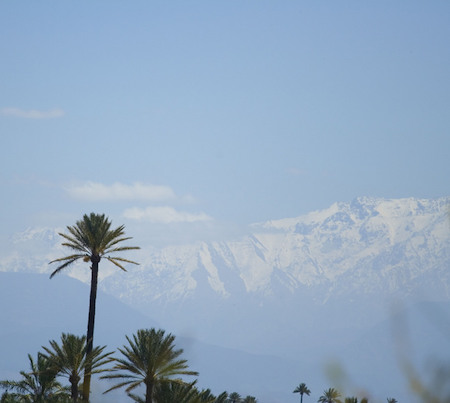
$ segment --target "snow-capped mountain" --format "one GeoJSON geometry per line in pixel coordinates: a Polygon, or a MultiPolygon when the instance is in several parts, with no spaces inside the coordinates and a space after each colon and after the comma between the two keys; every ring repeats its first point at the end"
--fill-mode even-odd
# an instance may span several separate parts
{"type": "Polygon", "coordinates": [[[234,298],[243,293],[263,299],[280,293],[295,294],[299,289],[320,287],[326,290],[325,294],[316,295],[315,300],[323,302],[331,295],[388,294],[410,294],[418,291],[423,292],[424,280],[428,288],[433,285],[432,296],[449,297],[450,230],[449,199],[427,200],[408,199],[390,200],[359,198],[350,203],[337,203],[325,210],[294,218],[272,221],[253,225],[249,235],[230,241],[202,242],[192,245],[169,247],[143,255],[140,267],[131,269],[126,278],[119,273],[114,273],[103,281],[102,286],[105,291],[112,291],[130,303],[185,300],[208,291],[225,300],[234,298]]]}

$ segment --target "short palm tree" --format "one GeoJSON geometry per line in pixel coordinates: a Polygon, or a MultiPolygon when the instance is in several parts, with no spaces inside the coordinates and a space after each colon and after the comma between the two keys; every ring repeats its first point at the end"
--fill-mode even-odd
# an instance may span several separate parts
{"type": "Polygon", "coordinates": [[[79,337],[75,335],[62,333],[60,346],[55,340],[50,341],[50,347],[43,347],[46,353],[45,357],[48,361],[53,371],[59,376],[67,377],[71,385],[71,397],[74,402],[78,401],[79,393],[79,383],[82,377],[89,369],[90,375],[105,371],[102,366],[111,361],[110,356],[113,352],[103,353],[106,346],[100,347],[95,347],[88,355],[87,351],[86,336],[79,337]]]}
{"type": "Polygon", "coordinates": [[[335,388],[328,388],[330,389],[324,391],[323,395],[319,397],[318,403],[343,403],[340,399],[341,395],[335,388]]]}
{"type": "Polygon", "coordinates": [[[157,403],[201,403],[199,392],[195,386],[196,380],[194,382],[187,384],[168,382],[161,383],[155,388],[154,395],[154,401],[157,403]]]}
{"type": "Polygon", "coordinates": [[[257,403],[257,399],[254,397],[249,395],[245,397],[242,401],[242,403],[257,403]]]}
{"type": "Polygon", "coordinates": [[[6,392],[4,395],[4,400],[7,401],[41,403],[52,403],[70,396],[68,392],[67,388],[62,387],[60,383],[56,381],[56,372],[51,368],[51,364],[47,358],[42,354],[38,353],[36,363],[33,359],[31,355],[27,355],[30,362],[31,372],[20,371],[22,379],[18,381],[0,381],[0,387],[13,391],[13,393],[6,392]]]}
{"type": "Polygon", "coordinates": [[[311,392],[308,388],[305,383],[300,383],[295,389],[293,392],[294,393],[299,393],[301,397],[300,402],[302,403],[303,401],[303,396],[304,394],[309,396],[311,392]]]}
{"type": "Polygon", "coordinates": [[[358,403],[358,398],[356,397],[349,397],[345,398],[345,399],[344,403],[358,403]]]}
{"type": "Polygon", "coordinates": [[[242,400],[240,394],[236,392],[231,392],[228,397],[228,401],[231,403],[240,403],[242,400]]]}
{"type": "Polygon", "coordinates": [[[127,336],[128,345],[118,349],[124,358],[114,358],[115,364],[111,371],[117,372],[122,370],[122,372],[101,376],[102,379],[122,379],[123,381],[110,388],[105,393],[118,388],[126,387],[125,391],[130,394],[134,389],[140,385],[144,385],[146,389],[145,399],[145,403],[151,403],[154,401],[155,389],[164,383],[177,383],[186,384],[180,378],[174,378],[183,375],[189,375],[198,376],[197,372],[188,370],[187,360],[179,359],[184,350],[175,348],[174,342],[175,338],[171,333],[165,335],[164,330],[157,330],[153,329],[139,329],[137,333],[130,338],[127,336]]]}
{"type": "MultiPolygon", "coordinates": [[[[111,229],[111,221],[103,215],[92,213],[89,215],[84,215],[82,220],[77,221],[75,226],[66,226],[70,234],[58,233],[66,240],[62,244],[75,252],[71,255],[51,261],[50,263],[58,262],[62,263],[52,272],[50,278],[68,266],[80,259],[86,262],[91,262],[91,284],[89,310],[87,332],[87,356],[93,350],[93,344],[95,313],[99,262],[103,257],[121,269],[126,271],[122,264],[123,263],[139,264],[135,262],[119,257],[111,257],[110,254],[139,248],[140,247],[118,246],[119,243],[131,239],[130,237],[124,237],[124,226],[122,225],[115,229],[111,229]]],[[[83,389],[83,399],[89,402],[90,384],[90,378],[89,363],[87,363],[87,369],[84,380],[83,389]]]]}
{"type": "Polygon", "coordinates": [[[387,402],[390,403],[397,403],[397,400],[394,398],[387,398],[387,402]]]}

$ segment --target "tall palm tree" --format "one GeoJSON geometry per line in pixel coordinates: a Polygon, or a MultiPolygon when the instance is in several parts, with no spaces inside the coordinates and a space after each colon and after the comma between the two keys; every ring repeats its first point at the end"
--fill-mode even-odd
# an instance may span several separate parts
{"type": "Polygon", "coordinates": [[[318,403],[343,403],[340,399],[341,395],[335,388],[328,388],[330,389],[324,391],[323,395],[319,397],[318,403]]]}
{"type": "Polygon", "coordinates": [[[293,392],[294,393],[299,393],[301,397],[300,402],[302,403],[303,401],[303,396],[304,394],[309,396],[311,392],[305,383],[300,383],[295,389],[293,392]]]}
{"type": "Polygon", "coordinates": [[[105,371],[102,366],[112,360],[110,356],[113,352],[103,353],[106,346],[101,347],[97,346],[88,354],[87,351],[86,336],[79,337],[75,335],[62,333],[60,346],[55,340],[50,341],[50,347],[43,347],[46,353],[45,357],[49,362],[53,371],[59,376],[67,377],[71,385],[71,397],[74,402],[78,401],[79,391],[79,383],[83,374],[84,376],[88,370],[90,375],[105,371]]]}
{"type": "MultiPolygon", "coordinates": [[[[111,229],[111,221],[103,214],[98,214],[92,213],[89,215],[84,215],[82,220],[77,221],[75,226],[66,226],[70,234],[58,233],[66,240],[61,244],[74,251],[74,254],[51,261],[50,263],[59,262],[63,262],[51,273],[50,278],[68,266],[80,259],[86,262],[91,262],[91,281],[89,309],[87,331],[87,357],[93,349],[94,326],[98,277],[99,262],[103,257],[121,269],[126,271],[122,264],[123,262],[137,264],[136,262],[119,257],[111,257],[110,254],[139,248],[140,247],[118,246],[119,243],[131,239],[131,237],[124,237],[124,226],[122,225],[115,229],[111,229]]],[[[89,363],[87,363],[87,368],[83,384],[83,398],[86,402],[89,401],[90,387],[90,376],[89,363]]]]}
{"type": "Polygon", "coordinates": [[[30,363],[31,372],[20,371],[22,379],[18,381],[0,381],[0,387],[13,391],[13,393],[5,392],[1,401],[8,401],[38,403],[52,403],[70,396],[67,390],[56,379],[56,371],[51,367],[51,363],[42,353],[38,353],[36,363],[30,354],[28,356],[30,363]]]}
{"type": "Polygon", "coordinates": [[[116,363],[111,371],[124,371],[122,372],[105,375],[100,378],[105,379],[122,379],[123,381],[110,388],[105,393],[118,388],[127,386],[125,390],[128,394],[140,385],[144,385],[146,389],[145,403],[153,403],[155,388],[164,383],[185,383],[180,379],[175,377],[182,375],[189,375],[198,376],[197,372],[188,370],[187,361],[179,358],[183,351],[182,349],[175,349],[174,341],[176,337],[169,333],[166,336],[164,330],[157,330],[153,329],[140,329],[132,338],[126,337],[128,344],[118,349],[124,358],[114,358],[116,363]]]}

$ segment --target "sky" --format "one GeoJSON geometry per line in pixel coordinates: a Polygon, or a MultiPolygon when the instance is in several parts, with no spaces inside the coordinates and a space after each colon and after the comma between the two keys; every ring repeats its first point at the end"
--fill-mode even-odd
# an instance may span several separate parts
{"type": "Polygon", "coordinates": [[[192,238],[230,236],[254,222],[297,216],[360,196],[437,198],[449,195],[450,157],[450,1],[420,1],[321,1],[254,0],[190,1],[71,1],[0,1],[0,184],[3,192],[0,203],[1,235],[3,239],[32,226],[71,226],[87,212],[106,213],[116,225],[126,224],[127,233],[150,237],[153,242],[163,244],[192,238]]]}

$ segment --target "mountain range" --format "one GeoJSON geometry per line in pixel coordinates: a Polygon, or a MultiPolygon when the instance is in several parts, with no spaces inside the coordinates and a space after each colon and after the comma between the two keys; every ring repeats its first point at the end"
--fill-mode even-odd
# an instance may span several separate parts
{"type": "MultiPolygon", "coordinates": [[[[346,388],[364,388],[376,399],[383,401],[389,396],[415,401],[406,381],[405,369],[401,365],[406,346],[411,346],[407,359],[425,378],[424,362],[434,357],[439,361],[448,350],[450,310],[447,306],[450,298],[450,198],[430,199],[386,199],[362,197],[347,203],[335,203],[327,209],[292,218],[263,222],[252,225],[246,234],[233,239],[216,240],[156,248],[144,245],[131,257],[141,264],[125,273],[103,263],[99,288],[160,326],[189,341],[193,362],[207,369],[200,383],[223,390],[232,388],[259,397],[261,403],[295,402],[292,391],[297,383],[306,382],[313,391],[311,401],[332,383],[346,388]],[[207,357],[216,361],[209,369],[207,357]],[[230,364],[229,357],[234,357],[235,365],[230,364]],[[262,367],[269,372],[261,375],[262,367]]],[[[13,236],[0,261],[0,271],[48,274],[52,270],[48,261],[66,255],[58,233],[64,229],[46,228],[30,228],[13,236]]],[[[85,283],[89,282],[89,272],[84,265],[76,265],[66,273],[85,283]]]]}

